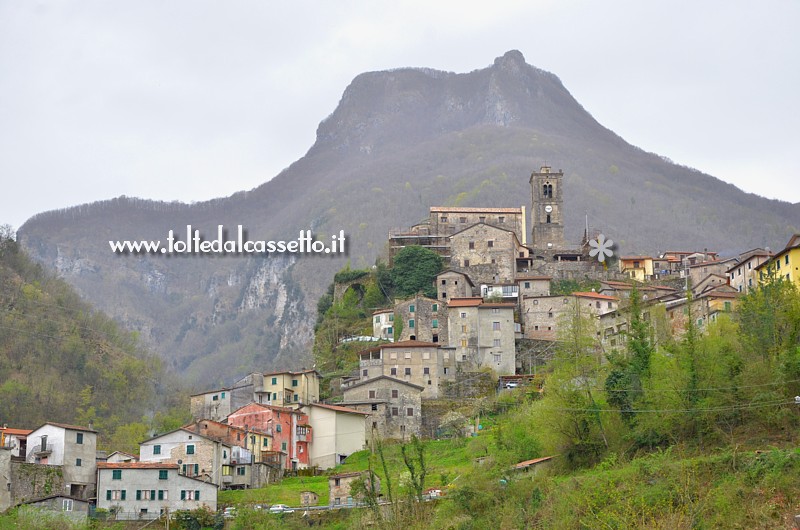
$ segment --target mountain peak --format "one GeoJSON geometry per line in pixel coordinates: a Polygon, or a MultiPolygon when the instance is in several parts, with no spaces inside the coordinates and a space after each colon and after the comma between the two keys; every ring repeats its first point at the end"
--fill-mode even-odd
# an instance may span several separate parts
{"type": "Polygon", "coordinates": [[[528,66],[522,53],[517,50],[510,50],[500,57],[497,57],[494,61],[494,66],[504,70],[518,71],[528,66]]]}

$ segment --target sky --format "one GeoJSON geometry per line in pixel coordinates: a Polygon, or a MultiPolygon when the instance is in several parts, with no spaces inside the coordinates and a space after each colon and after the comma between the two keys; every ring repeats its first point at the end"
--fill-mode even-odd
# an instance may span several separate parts
{"type": "Polygon", "coordinates": [[[729,0],[688,1],[592,0],[399,1],[137,0],[28,1],[0,0],[0,223],[17,228],[35,213],[125,195],[161,200],[200,201],[258,187],[305,154],[314,142],[317,124],[333,112],[346,86],[358,73],[404,67],[424,67],[462,73],[490,66],[495,58],[514,48],[522,52],[528,63],[555,74],[590,114],[630,143],[769,198],[800,202],[798,146],[800,142],[800,3],[795,0],[752,2],[729,0]]]}

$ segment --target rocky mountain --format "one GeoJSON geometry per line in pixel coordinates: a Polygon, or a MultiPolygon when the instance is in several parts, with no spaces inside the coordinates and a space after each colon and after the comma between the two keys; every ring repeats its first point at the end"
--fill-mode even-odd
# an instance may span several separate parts
{"type": "Polygon", "coordinates": [[[37,215],[19,229],[19,242],[40,262],[56,270],[94,304],[138,332],[180,373],[202,385],[226,382],[247,370],[308,366],[316,300],[347,259],[355,267],[370,266],[385,247],[388,228],[412,225],[425,217],[430,205],[530,207],[529,174],[545,162],[565,171],[566,236],[578,240],[587,214],[591,224],[619,243],[624,252],[648,252],[703,247],[729,254],[757,246],[778,246],[800,227],[800,206],[750,195],[713,177],[638,149],[598,123],[570,94],[556,76],[527,64],[521,53],[511,50],[489,67],[462,74],[415,68],[361,74],[347,87],[336,110],[319,125],[316,141],[305,156],[259,188],[199,204],[163,203],[125,197],[37,215]],[[340,257],[275,254],[265,257],[181,257],[153,255],[116,255],[109,251],[108,240],[163,240],[169,230],[183,231],[188,223],[211,236],[220,223],[231,229],[242,223],[251,239],[295,239],[301,229],[312,229],[323,242],[342,229],[348,235],[348,256],[340,257]]]}

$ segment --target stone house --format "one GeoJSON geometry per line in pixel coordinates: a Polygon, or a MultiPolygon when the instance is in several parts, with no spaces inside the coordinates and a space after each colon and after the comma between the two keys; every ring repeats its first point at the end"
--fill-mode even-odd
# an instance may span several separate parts
{"type": "Polygon", "coordinates": [[[384,344],[359,352],[359,373],[361,382],[380,376],[386,376],[399,379],[424,388],[421,399],[434,399],[438,397],[440,381],[454,378],[456,362],[449,355],[441,351],[438,344],[412,340],[388,344],[384,344]]]}
{"type": "Polygon", "coordinates": [[[152,438],[139,444],[140,448],[140,463],[178,464],[181,475],[195,478],[221,486],[223,482],[223,466],[230,466],[233,449],[231,445],[185,428],[180,428],[175,430],[152,438]]]}
{"type": "Polygon", "coordinates": [[[112,511],[116,520],[157,519],[160,515],[183,510],[193,510],[204,506],[213,512],[217,511],[217,484],[182,474],[181,467],[177,463],[157,462],[133,462],[129,463],[98,463],[98,485],[97,508],[112,511]]]}
{"type": "Polygon", "coordinates": [[[523,274],[519,274],[517,276],[518,294],[519,292],[518,302],[521,306],[521,302],[524,297],[537,296],[546,296],[550,294],[550,290],[552,277],[548,276],[542,276],[523,274]]]}
{"type": "Polygon", "coordinates": [[[275,452],[279,452],[283,455],[280,459],[286,469],[303,469],[309,467],[309,445],[312,441],[312,429],[308,415],[297,409],[251,403],[234,411],[228,418],[228,424],[247,430],[257,430],[265,435],[261,442],[263,452],[263,439],[271,438],[271,446],[262,457],[263,461],[270,462],[275,460],[275,452]]]}
{"type": "Polygon", "coordinates": [[[725,275],[712,273],[708,275],[695,284],[692,285],[692,291],[695,296],[707,290],[716,288],[722,285],[728,285],[729,278],[725,275]]]}
{"type": "Polygon", "coordinates": [[[450,237],[451,269],[468,275],[474,284],[514,284],[517,266],[517,257],[520,253],[527,254],[528,249],[521,244],[514,232],[489,225],[479,223],[455,233],[450,237]]]}
{"type": "Polygon", "coordinates": [[[699,283],[709,275],[712,274],[724,277],[726,276],[726,272],[736,263],[735,257],[734,259],[710,261],[701,262],[689,265],[686,269],[691,282],[692,290],[699,283]]]}
{"type": "Polygon", "coordinates": [[[397,341],[404,341],[415,340],[433,343],[446,342],[448,334],[446,305],[438,301],[421,295],[417,296],[395,303],[394,312],[394,318],[397,328],[401,328],[397,341]]]}
{"type": "Polygon", "coordinates": [[[300,494],[300,506],[306,507],[311,506],[317,506],[319,502],[319,496],[315,492],[311,491],[302,491],[300,494]]]}
{"type": "Polygon", "coordinates": [[[78,523],[85,521],[89,514],[89,500],[65,495],[57,494],[23,502],[19,506],[23,509],[33,509],[39,511],[43,511],[64,516],[78,523]]]}
{"type": "Polygon", "coordinates": [[[65,494],[75,497],[84,498],[90,498],[95,493],[96,451],[97,431],[91,428],[48,422],[31,432],[27,437],[27,449],[26,462],[31,463],[62,467],[65,486],[65,494]]]}
{"type": "Polygon", "coordinates": [[[365,449],[366,442],[366,432],[365,419],[367,414],[350,408],[318,403],[311,403],[303,406],[301,410],[308,415],[309,423],[313,426],[315,434],[313,442],[309,448],[309,464],[324,469],[328,469],[342,463],[351,453],[365,449]]]}
{"type": "Polygon", "coordinates": [[[515,337],[514,303],[487,303],[481,298],[451,299],[448,305],[450,335],[449,346],[454,348],[455,360],[466,369],[471,370],[483,367],[490,367],[499,375],[514,375],[516,368],[515,337]]]}
{"type": "Polygon", "coordinates": [[[105,460],[105,462],[110,463],[135,462],[139,460],[138,456],[127,453],[120,451],[113,451],[105,460]]]}
{"type": "Polygon", "coordinates": [[[449,298],[455,298],[470,297],[474,296],[474,285],[468,275],[462,272],[449,269],[443,271],[436,276],[437,293],[437,297],[442,303],[446,303],[449,298]]]}
{"type": "Polygon", "coordinates": [[[216,421],[220,421],[227,417],[232,411],[233,393],[233,388],[223,388],[196,394],[190,396],[190,406],[191,414],[194,419],[211,419],[216,421]]]}
{"type": "Polygon", "coordinates": [[[381,375],[352,385],[344,389],[344,400],[341,405],[369,414],[367,419],[368,435],[370,439],[374,436],[383,439],[406,440],[412,435],[421,436],[422,416],[421,398],[424,387],[392,377],[381,375]]]}
{"type": "Polygon", "coordinates": [[[606,314],[614,314],[619,308],[619,301],[617,297],[595,292],[576,292],[568,295],[529,297],[523,300],[522,314],[525,338],[544,340],[554,340],[558,338],[559,328],[563,325],[564,321],[576,312],[576,307],[581,309],[584,314],[590,314],[599,319],[606,314]]]}
{"type": "Polygon", "coordinates": [[[737,263],[733,264],[727,271],[730,285],[735,288],[738,292],[747,293],[758,285],[758,278],[756,272],[756,268],[767,261],[772,257],[772,252],[761,248],[757,248],[748,251],[740,255],[737,263]]]}
{"type": "Polygon", "coordinates": [[[367,487],[370,488],[370,482],[373,481],[376,493],[380,493],[380,480],[378,476],[374,474],[370,477],[368,472],[349,472],[329,476],[329,502],[330,506],[351,505],[362,500],[361,496],[353,495],[351,491],[352,484],[357,480],[362,479],[367,483],[367,487]]]}
{"type": "Polygon", "coordinates": [[[390,341],[394,340],[394,309],[383,309],[373,312],[373,331],[372,336],[381,339],[390,341]]]}

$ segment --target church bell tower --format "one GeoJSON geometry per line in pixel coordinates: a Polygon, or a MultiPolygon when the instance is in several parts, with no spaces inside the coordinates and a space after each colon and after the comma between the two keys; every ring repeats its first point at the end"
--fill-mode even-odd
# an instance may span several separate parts
{"type": "Polygon", "coordinates": [[[564,248],[563,205],[562,185],[563,171],[553,172],[549,166],[542,166],[539,171],[531,174],[530,181],[532,197],[531,223],[532,227],[532,234],[531,247],[537,250],[550,251],[564,248]]]}

